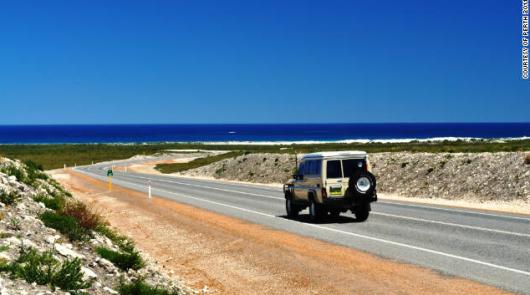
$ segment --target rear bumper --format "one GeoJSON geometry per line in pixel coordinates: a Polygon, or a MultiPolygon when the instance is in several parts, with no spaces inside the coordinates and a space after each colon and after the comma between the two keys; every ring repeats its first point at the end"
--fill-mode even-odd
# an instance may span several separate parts
{"type": "Polygon", "coordinates": [[[337,197],[328,197],[323,200],[323,205],[333,208],[337,208],[348,209],[355,206],[366,204],[377,201],[377,193],[374,191],[373,195],[369,196],[337,197]]]}

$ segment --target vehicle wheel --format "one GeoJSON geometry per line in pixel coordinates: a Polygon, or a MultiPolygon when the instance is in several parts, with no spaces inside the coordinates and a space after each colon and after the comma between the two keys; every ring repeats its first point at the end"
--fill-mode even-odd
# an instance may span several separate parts
{"type": "Polygon", "coordinates": [[[322,210],[321,205],[317,203],[313,200],[312,199],[310,203],[309,210],[310,219],[312,222],[316,222],[320,220],[322,216],[322,210]]]}
{"type": "Polygon", "coordinates": [[[294,205],[291,199],[292,198],[286,198],[286,208],[287,216],[290,218],[294,218],[298,216],[299,212],[299,210],[296,205],[294,205]]]}
{"type": "Polygon", "coordinates": [[[370,210],[369,211],[369,206],[362,206],[358,208],[357,208],[355,212],[356,220],[360,222],[366,221],[368,219],[370,210]]]}
{"type": "Polygon", "coordinates": [[[340,216],[341,211],[339,210],[333,209],[335,210],[330,210],[330,217],[333,219],[338,219],[340,216]]]}

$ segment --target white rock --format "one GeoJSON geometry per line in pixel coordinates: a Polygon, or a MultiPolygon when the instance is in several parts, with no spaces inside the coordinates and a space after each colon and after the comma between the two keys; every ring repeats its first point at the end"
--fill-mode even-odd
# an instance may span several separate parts
{"type": "Polygon", "coordinates": [[[10,237],[6,239],[5,240],[5,244],[12,245],[20,245],[21,243],[20,239],[17,238],[13,236],[10,237]]]}
{"type": "Polygon", "coordinates": [[[85,257],[85,256],[73,250],[68,248],[67,246],[60,244],[54,244],[54,247],[57,252],[61,255],[65,257],[76,258],[84,259],[85,257]]]}
{"type": "Polygon", "coordinates": [[[21,244],[25,247],[38,248],[36,244],[32,241],[27,239],[22,239],[22,243],[21,244]]]}
{"type": "Polygon", "coordinates": [[[10,261],[14,258],[7,252],[0,252],[0,259],[5,259],[6,261],[10,261]]]}
{"type": "Polygon", "coordinates": [[[45,237],[45,241],[50,244],[54,244],[56,240],[57,240],[61,237],[58,235],[50,235],[45,237]]]}
{"type": "Polygon", "coordinates": [[[8,295],[10,294],[4,285],[3,279],[1,277],[0,280],[0,295],[8,295]]]}
{"type": "Polygon", "coordinates": [[[16,176],[12,175],[10,176],[8,176],[7,179],[9,182],[16,182],[17,180],[16,176]]]}
{"type": "Polygon", "coordinates": [[[111,294],[119,294],[118,292],[108,287],[104,287],[103,290],[108,293],[111,294]]]}
{"type": "Polygon", "coordinates": [[[109,271],[113,271],[115,268],[114,264],[108,260],[103,258],[100,258],[97,262],[98,264],[106,270],[109,271]]]}
{"type": "Polygon", "coordinates": [[[83,274],[84,279],[87,280],[96,279],[98,277],[96,273],[92,270],[91,269],[86,267],[82,267],[81,270],[83,274]]]}

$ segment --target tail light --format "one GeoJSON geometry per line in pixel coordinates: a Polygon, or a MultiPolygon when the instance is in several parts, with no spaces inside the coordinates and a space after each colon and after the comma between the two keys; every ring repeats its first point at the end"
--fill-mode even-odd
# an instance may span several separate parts
{"type": "Polygon", "coordinates": [[[325,187],[321,189],[322,196],[323,200],[325,198],[327,198],[327,192],[325,187]]]}

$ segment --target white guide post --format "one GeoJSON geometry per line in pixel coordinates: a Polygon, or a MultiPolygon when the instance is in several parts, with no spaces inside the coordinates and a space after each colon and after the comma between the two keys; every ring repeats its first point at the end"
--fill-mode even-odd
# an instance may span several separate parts
{"type": "Polygon", "coordinates": [[[148,199],[151,199],[152,194],[151,193],[151,180],[148,180],[148,199]]]}

